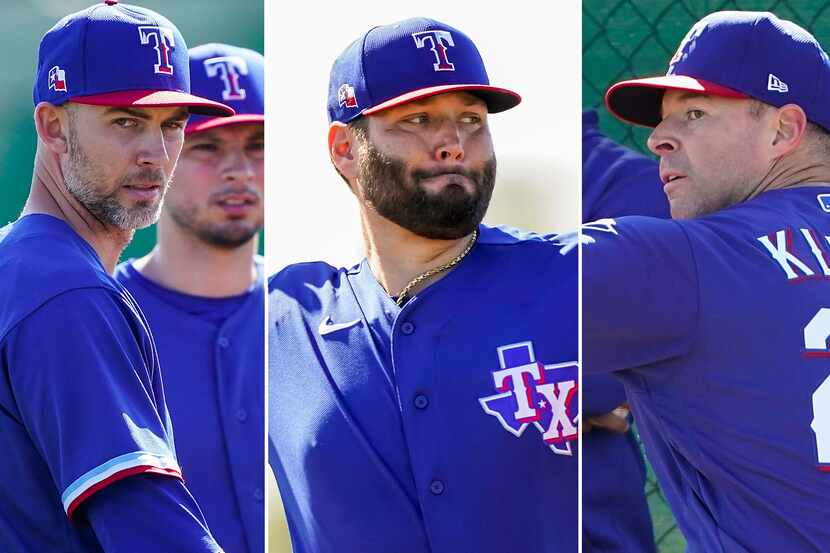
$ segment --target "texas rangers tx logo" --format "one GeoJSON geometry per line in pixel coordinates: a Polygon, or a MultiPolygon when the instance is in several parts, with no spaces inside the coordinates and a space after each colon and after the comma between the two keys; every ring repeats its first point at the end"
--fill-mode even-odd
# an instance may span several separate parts
{"type": "Polygon", "coordinates": [[[240,86],[240,76],[247,75],[249,71],[247,63],[245,59],[237,56],[220,56],[207,59],[203,62],[205,70],[207,76],[211,78],[220,77],[224,87],[222,94],[223,100],[244,100],[246,97],[246,90],[240,86]]]}
{"type": "Polygon", "coordinates": [[[412,35],[417,49],[423,48],[428,44],[435,57],[434,71],[455,71],[455,65],[449,61],[447,54],[448,46],[455,46],[451,33],[443,30],[431,30],[414,33],[412,35]]]}
{"type": "Polygon", "coordinates": [[[171,49],[175,48],[174,37],[172,30],[168,28],[156,26],[139,26],[138,28],[140,43],[143,45],[152,45],[156,53],[156,63],[153,68],[156,74],[173,75],[174,69],[169,60],[169,53],[171,49]]]}
{"type": "Polygon", "coordinates": [[[354,89],[350,84],[342,84],[338,90],[337,94],[340,107],[357,108],[358,105],[354,89]]]}
{"type": "Polygon", "coordinates": [[[54,66],[49,70],[48,77],[48,88],[55,91],[63,92],[67,92],[67,86],[65,72],[58,66],[54,66]]]}
{"type": "Polygon", "coordinates": [[[570,444],[578,439],[578,365],[574,362],[546,365],[536,361],[532,343],[528,341],[497,347],[500,369],[492,372],[494,385],[499,394],[479,398],[479,402],[486,413],[497,418],[504,429],[519,438],[531,424],[540,432],[542,439],[554,453],[561,455],[574,455],[570,444]]]}

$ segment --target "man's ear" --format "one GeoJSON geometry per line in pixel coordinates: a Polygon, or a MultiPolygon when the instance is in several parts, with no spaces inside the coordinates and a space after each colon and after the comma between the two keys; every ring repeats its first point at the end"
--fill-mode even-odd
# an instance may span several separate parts
{"type": "Polygon", "coordinates": [[[776,126],[776,134],[772,144],[773,150],[777,157],[785,155],[796,149],[801,143],[805,135],[808,121],[805,113],[801,107],[795,104],[787,104],[777,109],[775,122],[776,126]]]}
{"type": "Polygon", "coordinates": [[[69,116],[65,108],[45,102],[39,102],[35,108],[34,115],[35,126],[38,138],[49,150],[58,155],[68,153],[69,116]]]}
{"type": "Polygon", "coordinates": [[[338,122],[334,122],[329,126],[328,139],[328,144],[330,157],[338,172],[351,183],[357,175],[357,148],[358,146],[354,132],[345,124],[338,122]]]}

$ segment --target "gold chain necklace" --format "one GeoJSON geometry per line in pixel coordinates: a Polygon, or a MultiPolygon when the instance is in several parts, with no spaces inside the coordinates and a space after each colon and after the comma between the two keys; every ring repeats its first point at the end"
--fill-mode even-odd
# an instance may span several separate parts
{"type": "Polygon", "coordinates": [[[463,252],[448,262],[438,267],[426,271],[420,274],[413,279],[405,286],[396,299],[396,304],[401,307],[408,293],[412,288],[426,279],[451,268],[460,262],[471,250],[477,239],[478,233],[477,229],[474,229],[472,236],[463,252]]]}

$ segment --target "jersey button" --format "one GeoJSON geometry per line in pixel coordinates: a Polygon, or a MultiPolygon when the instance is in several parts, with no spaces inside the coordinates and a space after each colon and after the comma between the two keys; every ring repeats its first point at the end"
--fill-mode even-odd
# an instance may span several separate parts
{"type": "Polygon", "coordinates": [[[416,408],[424,410],[428,405],[429,401],[426,395],[422,394],[417,394],[414,399],[414,404],[416,408]]]}
{"type": "Polygon", "coordinates": [[[225,337],[223,336],[219,338],[218,343],[221,348],[226,348],[230,345],[230,341],[225,337]]]}
{"type": "Polygon", "coordinates": [[[257,487],[254,491],[254,498],[256,502],[260,503],[263,501],[264,495],[263,490],[257,487]]]}
{"type": "Polygon", "coordinates": [[[247,420],[248,416],[247,411],[244,409],[240,408],[236,413],[236,417],[239,422],[244,422],[247,420]]]}
{"type": "Polygon", "coordinates": [[[439,480],[433,480],[430,485],[430,490],[432,494],[436,495],[440,495],[444,492],[445,487],[443,482],[439,480]]]}
{"type": "Polygon", "coordinates": [[[412,322],[408,321],[404,321],[401,326],[401,330],[404,335],[411,335],[415,330],[415,326],[412,322]]]}

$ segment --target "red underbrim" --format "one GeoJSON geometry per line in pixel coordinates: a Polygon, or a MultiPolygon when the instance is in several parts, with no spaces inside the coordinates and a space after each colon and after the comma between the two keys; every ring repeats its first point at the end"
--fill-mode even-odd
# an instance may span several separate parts
{"type": "Polygon", "coordinates": [[[188,107],[192,114],[226,117],[234,115],[235,111],[230,107],[220,103],[183,92],[163,90],[132,90],[85,96],[77,96],[70,98],[71,102],[83,104],[119,107],[139,107],[143,108],[158,107],[174,107],[179,106],[188,107]]]}
{"type": "Polygon", "coordinates": [[[738,99],[750,97],[743,93],[712,82],[687,76],[676,75],[630,80],[619,82],[610,87],[605,96],[605,103],[610,112],[618,118],[629,123],[649,127],[656,127],[662,120],[661,109],[663,96],[666,90],[680,90],[698,93],[738,99]]]}
{"type": "Polygon", "coordinates": [[[363,115],[368,115],[406,103],[447,92],[466,91],[482,98],[487,104],[489,113],[496,113],[505,111],[518,105],[521,101],[520,95],[510,90],[487,85],[469,84],[459,84],[455,85],[444,85],[425,88],[410,92],[386,101],[362,112],[363,115]]]}
{"type": "Polygon", "coordinates": [[[196,121],[188,124],[185,130],[186,135],[219,127],[233,125],[255,123],[264,123],[265,119],[264,115],[256,114],[239,114],[234,116],[224,117],[219,117],[196,121]]]}

